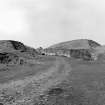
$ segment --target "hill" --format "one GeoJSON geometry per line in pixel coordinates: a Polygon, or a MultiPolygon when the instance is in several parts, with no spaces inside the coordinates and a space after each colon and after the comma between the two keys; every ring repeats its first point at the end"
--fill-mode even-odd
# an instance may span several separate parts
{"type": "Polygon", "coordinates": [[[37,57],[38,53],[35,49],[27,46],[20,42],[11,40],[1,40],[0,43],[0,63],[7,64],[19,64],[19,62],[23,62],[21,61],[25,62],[25,59],[29,59],[32,58],[37,57]]]}
{"type": "Polygon", "coordinates": [[[56,56],[64,56],[66,57],[79,59],[86,60],[96,60],[97,58],[96,54],[93,52],[95,52],[95,48],[102,46],[98,43],[92,40],[84,39],[77,39],[79,40],[74,40],[66,42],[63,42],[52,46],[45,49],[41,48],[41,47],[36,50],[40,53],[40,54],[49,56],[49,55],[53,56],[51,55],[56,56]]]}
{"type": "Polygon", "coordinates": [[[49,48],[62,49],[87,49],[94,48],[98,46],[102,46],[100,44],[92,40],[86,39],[77,39],[79,40],[74,40],[60,43],[54,45],[49,47],[49,48]]]}
{"type": "Polygon", "coordinates": [[[10,40],[1,40],[0,43],[0,52],[4,52],[2,51],[9,52],[15,51],[22,52],[32,52],[32,51],[37,54],[37,52],[34,48],[27,46],[22,43],[18,41],[10,40]]]}
{"type": "Polygon", "coordinates": [[[22,43],[17,41],[9,40],[1,40],[0,43],[0,50],[15,50],[26,51],[26,46],[22,43]]]}

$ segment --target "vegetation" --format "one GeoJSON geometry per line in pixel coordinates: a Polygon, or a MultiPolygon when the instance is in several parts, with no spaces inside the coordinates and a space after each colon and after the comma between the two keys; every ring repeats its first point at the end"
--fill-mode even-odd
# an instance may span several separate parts
{"type": "MultiPolygon", "coordinates": [[[[105,105],[105,56],[104,51],[100,51],[103,53],[95,55],[99,58],[95,60],[92,60],[92,54],[99,49],[95,50],[94,50],[96,46],[101,46],[93,41],[89,41],[88,45],[92,48],[86,49],[69,49],[69,53],[67,49],[59,49],[55,49],[50,51],[57,54],[56,56],[48,55],[48,56],[40,54],[43,50],[43,47],[36,50],[32,48],[28,47],[21,43],[20,42],[10,41],[8,42],[11,42],[13,46],[10,46],[9,44],[4,41],[0,44],[1,49],[2,49],[0,53],[0,105],[105,105]],[[60,56],[58,55],[60,54],[64,54],[64,53],[68,54],[70,53],[70,57],[60,56]],[[9,50],[8,49],[7,44],[11,49],[13,50],[9,50]],[[2,46],[5,45],[5,48],[2,46]]],[[[47,53],[50,53],[49,49],[53,49],[49,47],[47,53]]],[[[67,48],[69,44],[64,44],[64,46],[66,45],[67,48]]]]}

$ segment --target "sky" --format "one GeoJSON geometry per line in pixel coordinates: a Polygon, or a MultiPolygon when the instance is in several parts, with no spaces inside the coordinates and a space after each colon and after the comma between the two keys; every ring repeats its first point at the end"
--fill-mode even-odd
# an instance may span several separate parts
{"type": "Polygon", "coordinates": [[[102,44],[105,44],[105,1],[103,0],[0,0],[0,40],[13,40],[20,41],[29,46],[35,47],[36,48],[41,46],[43,47],[47,47],[54,44],[65,41],[68,41],[76,39],[91,39],[96,41],[102,44]]]}

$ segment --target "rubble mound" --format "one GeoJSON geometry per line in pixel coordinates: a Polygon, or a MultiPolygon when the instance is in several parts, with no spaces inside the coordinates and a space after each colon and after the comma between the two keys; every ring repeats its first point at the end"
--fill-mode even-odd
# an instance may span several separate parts
{"type": "Polygon", "coordinates": [[[10,42],[15,50],[17,50],[26,51],[27,50],[26,46],[22,43],[17,41],[10,40],[10,42]]]}

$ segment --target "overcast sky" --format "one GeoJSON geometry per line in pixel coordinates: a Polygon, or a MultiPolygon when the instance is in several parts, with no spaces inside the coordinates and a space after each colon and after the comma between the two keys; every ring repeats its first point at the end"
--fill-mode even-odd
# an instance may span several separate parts
{"type": "Polygon", "coordinates": [[[21,41],[22,42],[30,46],[36,47],[43,46],[41,47],[46,47],[59,42],[77,39],[80,38],[88,38],[97,41],[102,44],[105,44],[105,0],[0,0],[0,40],[8,40],[8,39],[21,41]]]}

